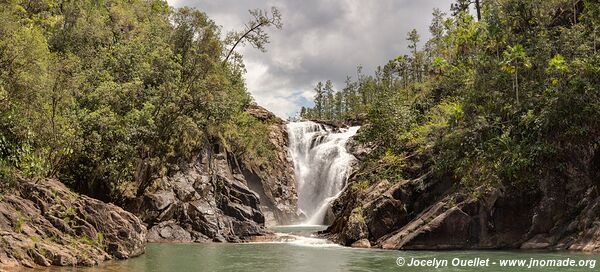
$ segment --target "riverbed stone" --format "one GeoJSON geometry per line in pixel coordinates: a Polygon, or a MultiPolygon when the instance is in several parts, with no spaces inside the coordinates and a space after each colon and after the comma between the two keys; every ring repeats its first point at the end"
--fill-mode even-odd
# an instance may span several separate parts
{"type": "Polygon", "coordinates": [[[351,244],[351,247],[358,248],[371,248],[371,245],[369,240],[367,239],[361,239],[351,244]]]}
{"type": "Polygon", "coordinates": [[[154,226],[149,230],[147,238],[147,242],[192,242],[192,235],[187,231],[177,224],[174,220],[162,222],[154,226]]]}
{"type": "Polygon", "coordinates": [[[349,218],[347,227],[342,234],[344,240],[346,245],[350,245],[359,240],[364,239],[368,237],[367,233],[368,229],[365,223],[365,220],[363,216],[362,209],[357,208],[352,211],[352,213],[349,218]]]}
{"type": "Polygon", "coordinates": [[[364,209],[365,219],[365,223],[372,239],[376,240],[406,223],[407,212],[402,202],[391,197],[390,195],[385,194],[366,204],[364,209]]]}

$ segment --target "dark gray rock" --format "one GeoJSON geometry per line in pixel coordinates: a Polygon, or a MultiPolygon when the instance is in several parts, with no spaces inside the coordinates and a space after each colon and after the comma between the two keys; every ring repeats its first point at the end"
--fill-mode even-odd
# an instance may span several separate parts
{"type": "Polygon", "coordinates": [[[187,231],[180,226],[174,221],[164,221],[152,227],[149,231],[147,237],[147,242],[191,242],[193,241],[191,233],[187,231]]]}
{"type": "Polygon", "coordinates": [[[152,181],[140,197],[132,200],[126,205],[129,210],[139,215],[141,219],[150,226],[149,242],[175,241],[180,242],[226,241],[233,242],[248,241],[254,236],[267,234],[265,224],[286,224],[294,222],[299,216],[297,212],[297,197],[292,163],[288,156],[287,145],[288,136],[283,121],[263,108],[251,105],[247,112],[269,126],[269,140],[275,149],[276,156],[269,167],[259,166],[237,158],[218,144],[208,144],[199,153],[194,161],[184,166],[180,166],[178,171],[170,175],[152,181]]]}
{"type": "Polygon", "coordinates": [[[145,193],[137,202],[141,204],[133,209],[143,220],[149,224],[150,232],[148,236],[148,242],[192,242],[223,241],[236,242],[248,240],[253,236],[267,234],[264,224],[265,220],[260,208],[260,202],[257,194],[250,190],[231,165],[229,156],[226,152],[213,154],[213,148],[205,148],[194,162],[173,175],[155,180],[145,193]]]}

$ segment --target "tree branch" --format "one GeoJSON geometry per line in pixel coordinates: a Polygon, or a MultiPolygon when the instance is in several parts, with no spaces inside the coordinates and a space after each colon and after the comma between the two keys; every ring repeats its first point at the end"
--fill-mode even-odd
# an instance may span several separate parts
{"type": "Polygon", "coordinates": [[[242,35],[235,43],[229,51],[226,57],[223,62],[224,64],[228,62],[228,60],[233,52],[234,50],[241,41],[245,39],[248,35],[256,30],[262,26],[263,26],[270,23],[270,21],[263,21],[265,22],[261,22],[255,26],[251,28],[242,35]]]}

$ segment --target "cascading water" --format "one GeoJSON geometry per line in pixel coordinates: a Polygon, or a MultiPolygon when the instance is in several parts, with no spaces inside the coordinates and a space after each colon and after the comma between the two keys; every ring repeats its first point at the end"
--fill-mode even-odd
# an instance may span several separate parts
{"type": "Polygon", "coordinates": [[[313,122],[291,122],[287,126],[289,138],[289,148],[294,164],[295,176],[298,186],[298,206],[308,219],[307,224],[323,224],[326,213],[331,202],[341,193],[350,173],[351,163],[356,159],[346,151],[346,144],[350,137],[355,135],[359,127],[343,128],[338,132],[324,125],[313,122]]]}

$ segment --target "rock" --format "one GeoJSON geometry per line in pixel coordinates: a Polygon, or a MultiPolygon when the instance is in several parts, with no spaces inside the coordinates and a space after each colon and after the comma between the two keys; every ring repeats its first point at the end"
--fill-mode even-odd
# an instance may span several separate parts
{"type": "Polygon", "coordinates": [[[273,121],[281,123],[283,123],[283,121],[274,114],[262,107],[254,104],[249,106],[246,110],[249,114],[253,116],[262,121],[273,121]]]}
{"type": "Polygon", "coordinates": [[[49,261],[42,255],[36,250],[30,250],[30,256],[36,264],[42,266],[46,266],[46,267],[51,265],[49,261]]]}
{"type": "Polygon", "coordinates": [[[578,237],[574,239],[571,245],[567,246],[568,249],[573,250],[591,252],[600,252],[600,226],[598,221],[593,228],[586,231],[578,237]]]}
{"type": "Polygon", "coordinates": [[[73,256],[69,254],[61,253],[63,252],[57,252],[59,253],[55,254],[52,262],[52,265],[59,266],[71,266],[76,264],[76,258],[73,256]]]}
{"type": "Polygon", "coordinates": [[[365,223],[365,220],[363,216],[361,208],[355,208],[352,212],[348,220],[347,226],[342,234],[343,240],[345,245],[350,245],[359,240],[364,239],[368,237],[368,229],[365,223]]]}
{"type": "Polygon", "coordinates": [[[288,136],[284,121],[262,107],[256,105],[248,107],[247,112],[268,125],[268,139],[274,148],[275,153],[274,160],[270,163],[270,167],[266,169],[258,167],[251,162],[240,162],[241,173],[245,182],[250,189],[258,194],[261,203],[262,212],[273,213],[276,224],[281,225],[295,223],[302,219],[298,213],[296,183],[294,176],[294,166],[288,151],[288,136]]]}
{"type": "Polygon", "coordinates": [[[0,203],[0,268],[20,265],[28,267],[57,265],[64,266],[90,266],[113,258],[124,259],[134,257],[145,252],[146,229],[140,219],[116,206],[74,193],[57,180],[43,180],[35,181],[20,179],[15,189],[4,194],[0,203]]]}
{"type": "Polygon", "coordinates": [[[267,235],[253,236],[250,241],[250,242],[261,243],[270,242],[277,241],[275,240],[279,237],[278,236],[274,234],[271,234],[267,235]]]}
{"type": "Polygon", "coordinates": [[[357,140],[353,138],[350,138],[347,143],[346,146],[348,152],[356,157],[358,161],[364,161],[367,157],[372,151],[373,149],[370,147],[366,145],[361,143],[357,140]]]}
{"type": "Polygon", "coordinates": [[[154,208],[158,211],[164,210],[166,208],[170,205],[174,203],[176,199],[174,191],[170,191],[162,190],[149,194],[148,193],[148,197],[152,199],[152,203],[156,206],[154,208]]]}
{"type": "Polygon", "coordinates": [[[269,235],[256,236],[251,239],[251,242],[258,242],[262,243],[271,242],[292,242],[297,240],[298,238],[295,236],[279,234],[267,234],[269,235]]]}
{"type": "Polygon", "coordinates": [[[351,244],[351,247],[358,248],[371,248],[371,245],[368,239],[361,239],[351,244]]]}
{"type": "Polygon", "coordinates": [[[418,228],[412,229],[410,233],[402,229],[399,233],[381,242],[382,248],[387,249],[443,249],[443,250],[468,248],[470,244],[470,228],[472,221],[471,217],[458,208],[453,207],[432,219],[430,222],[423,222],[418,228]]]}
{"type": "Polygon", "coordinates": [[[246,112],[268,125],[269,131],[269,140],[274,147],[275,157],[268,167],[260,166],[241,160],[216,143],[206,145],[198,154],[195,160],[187,165],[183,165],[171,175],[156,179],[147,187],[142,196],[131,200],[126,206],[148,224],[150,230],[148,242],[202,242],[207,241],[230,242],[249,241],[252,237],[268,234],[264,224],[288,224],[295,221],[299,216],[297,212],[297,197],[292,162],[288,156],[287,145],[288,136],[283,121],[260,106],[250,106],[246,112]]]}
{"type": "MultiPolygon", "coordinates": [[[[397,230],[412,220],[420,213],[430,205],[438,191],[448,190],[451,184],[446,182],[438,183],[430,182],[422,178],[408,181],[401,181],[392,185],[389,181],[385,180],[372,184],[367,190],[352,190],[352,185],[349,186],[334,203],[334,209],[335,219],[333,223],[324,233],[330,236],[333,240],[345,245],[349,245],[357,240],[346,240],[347,236],[345,233],[350,225],[349,221],[350,215],[355,207],[363,211],[363,215],[367,233],[372,245],[377,245],[380,238],[397,230]]],[[[349,182],[353,182],[353,176],[351,176],[349,182]]]]}
{"type": "Polygon", "coordinates": [[[150,229],[148,237],[148,242],[191,242],[224,241],[234,242],[248,240],[255,235],[261,235],[267,232],[264,226],[265,219],[260,209],[260,202],[256,193],[251,191],[236,172],[235,168],[231,167],[229,154],[223,153],[213,154],[211,147],[202,151],[194,162],[173,175],[155,180],[153,185],[149,187],[139,201],[133,202],[143,204],[132,210],[148,223],[150,229]]]}
{"type": "Polygon", "coordinates": [[[366,225],[372,239],[376,240],[390,232],[397,229],[406,223],[407,219],[407,212],[401,201],[394,199],[390,196],[384,194],[373,201],[366,204],[364,210],[366,225]]]}
{"type": "Polygon", "coordinates": [[[168,221],[162,222],[154,226],[149,230],[148,235],[147,242],[180,242],[184,243],[193,241],[192,236],[189,232],[185,230],[174,221],[168,221]]]}
{"type": "MultiPolygon", "coordinates": [[[[325,235],[344,245],[351,245],[366,237],[372,246],[388,249],[422,250],[443,249],[543,249],[600,252],[600,169],[600,150],[590,149],[572,150],[565,164],[565,170],[560,173],[549,173],[538,181],[539,190],[524,190],[512,187],[502,186],[492,189],[477,188],[469,192],[454,184],[450,177],[433,177],[425,175],[421,177],[392,184],[385,180],[376,182],[367,189],[358,190],[348,186],[334,205],[334,223],[325,231],[325,235]],[[361,211],[362,217],[357,217],[357,211],[361,211]]],[[[349,182],[354,182],[352,175],[349,182]]]]}
{"type": "MultiPolygon", "coordinates": [[[[388,180],[376,181],[367,189],[353,189],[349,185],[334,204],[334,223],[323,233],[340,244],[351,245],[359,240],[360,235],[368,234],[367,238],[372,246],[390,249],[536,249],[572,250],[600,252],[600,169],[600,150],[591,147],[569,150],[565,155],[565,170],[554,173],[550,172],[537,181],[539,190],[526,190],[503,186],[490,190],[478,188],[468,192],[456,185],[451,176],[446,177],[418,176],[419,172],[425,172],[427,163],[419,162],[419,153],[407,160],[407,175],[419,177],[391,184],[388,180]],[[358,224],[354,213],[360,211],[366,225],[358,224]]],[[[360,173],[350,176],[350,185],[360,173]]]]}
{"type": "Polygon", "coordinates": [[[523,249],[546,249],[550,247],[553,243],[548,237],[544,237],[543,235],[538,235],[533,238],[522,244],[520,248],[523,249]]]}

